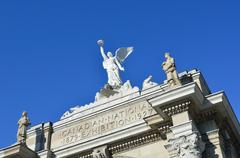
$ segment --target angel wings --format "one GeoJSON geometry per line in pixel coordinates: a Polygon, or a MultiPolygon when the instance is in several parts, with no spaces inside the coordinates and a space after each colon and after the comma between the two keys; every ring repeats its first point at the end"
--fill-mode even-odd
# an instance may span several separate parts
{"type": "Polygon", "coordinates": [[[116,59],[122,63],[133,51],[133,47],[128,47],[124,48],[125,47],[121,48],[118,48],[115,53],[115,55],[116,59]]]}
{"type": "Polygon", "coordinates": [[[113,87],[120,86],[122,83],[119,73],[119,69],[123,71],[124,71],[124,69],[121,64],[122,64],[127,57],[133,52],[133,47],[128,47],[118,48],[115,53],[115,56],[113,56],[111,52],[108,52],[107,55],[105,54],[103,46],[104,45],[104,41],[102,40],[98,40],[97,42],[100,47],[100,51],[103,58],[104,59],[103,64],[104,69],[106,69],[108,76],[108,84],[112,86],[113,87]]]}
{"type": "Polygon", "coordinates": [[[106,55],[103,47],[104,43],[104,41],[102,40],[98,40],[97,43],[100,47],[100,51],[104,60],[105,61],[111,58],[115,59],[118,65],[119,62],[119,64],[123,63],[126,58],[133,52],[133,47],[126,47],[118,48],[115,53],[115,56],[113,56],[111,52],[107,52],[107,55],[106,55]]]}

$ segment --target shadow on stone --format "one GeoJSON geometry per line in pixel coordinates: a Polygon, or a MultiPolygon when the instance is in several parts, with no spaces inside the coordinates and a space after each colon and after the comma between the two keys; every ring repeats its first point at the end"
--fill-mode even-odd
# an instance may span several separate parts
{"type": "Polygon", "coordinates": [[[35,151],[37,152],[45,149],[45,145],[44,147],[46,140],[46,139],[44,135],[44,123],[42,123],[42,126],[38,128],[35,129],[36,135],[36,139],[35,143],[36,141],[35,147],[35,151]]]}

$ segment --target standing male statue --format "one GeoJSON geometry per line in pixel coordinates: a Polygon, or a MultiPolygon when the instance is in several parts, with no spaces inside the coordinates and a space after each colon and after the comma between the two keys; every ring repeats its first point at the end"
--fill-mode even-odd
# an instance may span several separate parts
{"type": "Polygon", "coordinates": [[[27,112],[24,111],[22,114],[22,115],[18,122],[18,128],[17,137],[17,141],[20,143],[24,143],[26,142],[27,134],[27,127],[31,124],[29,118],[27,116],[27,112]]]}
{"type": "Polygon", "coordinates": [[[165,60],[165,63],[164,61],[162,65],[163,69],[165,72],[167,76],[167,82],[169,85],[170,86],[182,85],[181,84],[181,83],[178,77],[177,70],[176,72],[176,67],[175,63],[174,58],[171,57],[169,53],[165,53],[166,62],[165,60]]]}
{"type": "Polygon", "coordinates": [[[107,55],[105,54],[103,46],[104,45],[104,41],[102,40],[98,40],[97,43],[100,47],[100,51],[103,58],[103,68],[106,69],[108,78],[108,84],[111,88],[116,89],[122,86],[122,81],[120,77],[119,70],[124,71],[124,66],[123,68],[121,64],[127,57],[127,56],[131,54],[133,50],[133,47],[121,48],[117,49],[115,53],[115,56],[113,56],[111,52],[107,52],[107,55]]]}

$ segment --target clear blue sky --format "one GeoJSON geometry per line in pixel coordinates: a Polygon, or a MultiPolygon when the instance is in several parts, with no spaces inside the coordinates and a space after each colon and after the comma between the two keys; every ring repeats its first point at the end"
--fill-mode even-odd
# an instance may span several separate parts
{"type": "Polygon", "coordinates": [[[165,76],[161,68],[161,64],[164,59],[163,55],[165,51],[169,51],[175,57],[179,72],[196,68],[200,69],[213,92],[225,90],[238,118],[240,118],[239,102],[240,70],[240,18],[239,1],[197,1],[187,0],[176,1],[172,0],[164,1],[158,0],[154,1],[126,0],[116,1],[110,0],[64,1],[60,0],[56,1],[17,1],[6,0],[0,2],[0,103],[1,109],[0,113],[1,127],[0,133],[1,137],[0,148],[14,143],[16,139],[17,123],[23,110],[27,110],[33,125],[48,121],[56,122],[66,110],[76,105],[83,105],[94,100],[95,93],[107,82],[106,72],[102,69],[102,59],[96,41],[100,38],[104,38],[106,49],[114,52],[118,47],[127,46],[134,46],[135,50],[124,64],[126,71],[122,75],[124,80],[130,79],[134,86],[141,86],[142,82],[150,73],[158,84],[163,82],[165,76]]]}

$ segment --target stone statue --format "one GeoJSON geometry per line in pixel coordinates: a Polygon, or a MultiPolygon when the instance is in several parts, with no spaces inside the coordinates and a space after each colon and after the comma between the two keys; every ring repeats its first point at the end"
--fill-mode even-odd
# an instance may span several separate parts
{"type": "Polygon", "coordinates": [[[111,52],[107,52],[107,55],[105,54],[103,46],[104,45],[104,41],[102,40],[98,40],[97,43],[100,47],[100,51],[102,56],[104,60],[103,61],[103,68],[106,69],[108,77],[108,85],[112,87],[110,88],[114,88],[112,89],[118,88],[122,85],[122,81],[119,74],[119,70],[124,71],[124,67],[122,67],[121,63],[132,53],[133,49],[133,47],[121,48],[117,49],[115,53],[115,57],[111,52]]]}
{"type": "Polygon", "coordinates": [[[143,90],[157,85],[157,83],[153,82],[152,81],[152,76],[151,75],[147,77],[143,82],[142,88],[143,90]]]}
{"type": "Polygon", "coordinates": [[[27,134],[27,127],[31,124],[29,118],[27,116],[27,112],[24,111],[22,114],[22,115],[18,122],[18,128],[17,137],[17,141],[20,143],[24,143],[26,142],[27,134]]]}
{"type": "Polygon", "coordinates": [[[181,85],[181,83],[178,77],[177,70],[176,72],[176,67],[175,63],[174,58],[171,57],[169,53],[165,53],[165,55],[166,61],[162,63],[163,70],[164,70],[167,76],[167,84],[168,82],[169,86],[172,86],[181,85]]]}

